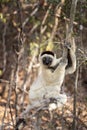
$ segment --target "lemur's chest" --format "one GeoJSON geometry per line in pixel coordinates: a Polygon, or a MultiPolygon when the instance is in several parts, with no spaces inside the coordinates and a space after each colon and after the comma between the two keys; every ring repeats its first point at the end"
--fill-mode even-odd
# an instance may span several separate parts
{"type": "Polygon", "coordinates": [[[46,84],[46,85],[50,85],[59,84],[59,85],[63,82],[65,74],[65,71],[63,70],[59,70],[59,71],[55,73],[56,72],[48,71],[49,72],[45,73],[45,76],[43,73],[44,80],[46,84]]]}

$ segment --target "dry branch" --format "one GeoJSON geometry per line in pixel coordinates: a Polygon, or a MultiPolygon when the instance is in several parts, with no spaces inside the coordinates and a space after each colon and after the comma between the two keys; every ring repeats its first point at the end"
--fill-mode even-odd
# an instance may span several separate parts
{"type": "Polygon", "coordinates": [[[50,4],[47,10],[42,22],[41,29],[40,30],[41,34],[43,34],[47,27],[46,25],[45,24],[46,20],[49,14],[52,7],[52,4],[50,4]],[[44,27],[43,28],[44,25],[46,26],[44,27]]]}
{"type": "Polygon", "coordinates": [[[78,0],[72,0],[72,3],[70,13],[70,21],[68,27],[69,28],[65,31],[67,31],[66,34],[66,43],[68,40],[69,42],[72,36],[73,30],[73,25],[75,17],[76,9],[77,4],[78,0]]]}
{"type": "Polygon", "coordinates": [[[63,5],[65,1],[66,0],[61,0],[61,2],[56,6],[55,19],[55,23],[51,34],[50,41],[53,41],[54,36],[55,36],[58,25],[59,21],[59,18],[61,14],[61,10],[63,5]]]}
{"type": "Polygon", "coordinates": [[[6,34],[8,26],[8,22],[6,23],[5,23],[4,27],[3,38],[2,36],[3,42],[2,44],[3,48],[3,72],[5,72],[6,68],[7,57],[6,44],[5,46],[6,42],[6,37],[5,39],[6,35],[6,34]]]}
{"type": "Polygon", "coordinates": [[[79,73],[77,68],[76,74],[76,78],[74,90],[74,94],[73,107],[73,127],[72,125],[73,129],[74,130],[76,130],[76,119],[77,113],[76,112],[77,104],[76,106],[77,100],[77,93],[78,81],[78,73],[79,73]]]}
{"type": "Polygon", "coordinates": [[[14,127],[14,120],[12,114],[12,112],[10,104],[10,100],[12,92],[14,80],[14,72],[15,72],[13,68],[11,75],[10,86],[7,87],[9,87],[8,91],[7,104],[6,103],[4,114],[2,120],[1,130],[4,130],[4,123],[5,125],[4,121],[7,113],[8,117],[9,115],[9,113],[7,108],[10,108],[10,114],[13,127],[14,127]]]}

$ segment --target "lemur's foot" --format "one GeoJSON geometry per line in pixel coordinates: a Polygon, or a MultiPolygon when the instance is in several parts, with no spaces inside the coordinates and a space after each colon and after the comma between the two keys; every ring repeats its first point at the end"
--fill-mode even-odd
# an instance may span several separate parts
{"type": "Polygon", "coordinates": [[[67,97],[66,94],[59,94],[57,98],[51,98],[50,97],[51,101],[49,104],[49,110],[55,110],[56,108],[60,109],[65,105],[67,101],[67,97]]]}
{"type": "Polygon", "coordinates": [[[59,96],[57,100],[57,107],[62,107],[66,104],[67,100],[67,98],[66,94],[59,94],[59,96]]]}
{"type": "Polygon", "coordinates": [[[15,130],[19,130],[23,128],[26,124],[26,122],[24,118],[18,118],[16,123],[16,127],[15,130]]]}

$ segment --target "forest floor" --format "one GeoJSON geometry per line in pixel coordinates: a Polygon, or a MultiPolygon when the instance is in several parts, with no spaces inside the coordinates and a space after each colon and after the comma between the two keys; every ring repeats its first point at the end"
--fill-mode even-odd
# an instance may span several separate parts
{"type": "MultiPolygon", "coordinates": [[[[73,110],[73,100],[74,95],[72,93],[69,97],[68,95],[68,100],[66,104],[62,110],[55,110],[50,113],[48,109],[42,110],[37,111],[33,109],[30,113],[28,119],[27,117],[26,122],[22,130],[35,130],[36,128],[42,130],[74,130],[72,126],[74,126],[73,124],[74,114],[75,114],[73,110]]],[[[10,103],[10,107],[7,98],[3,97],[0,97],[0,127],[2,124],[4,125],[3,130],[9,130],[7,129],[14,130],[16,129],[14,128],[15,122],[15,97],[14,93],[11,94],[10,103]]],[[[76,101],[76,113],[75,122],[76,130],[87,130],[87,92],[85,87],[78,86],[78,89],[76,101]]],[[[28,103],[28,99],[25,104],[25,108],[28,103]]],[[[2,85],[0,82],[0,87],[2,87],[2,85]]]]}

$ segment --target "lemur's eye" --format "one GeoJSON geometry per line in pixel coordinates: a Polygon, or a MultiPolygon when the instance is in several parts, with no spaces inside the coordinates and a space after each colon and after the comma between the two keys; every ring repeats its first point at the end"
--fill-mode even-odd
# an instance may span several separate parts
{"type": "Polygon", "coordinates": [[[49,57],[49,62],[52,62],[52,58],[49,57]]]}

